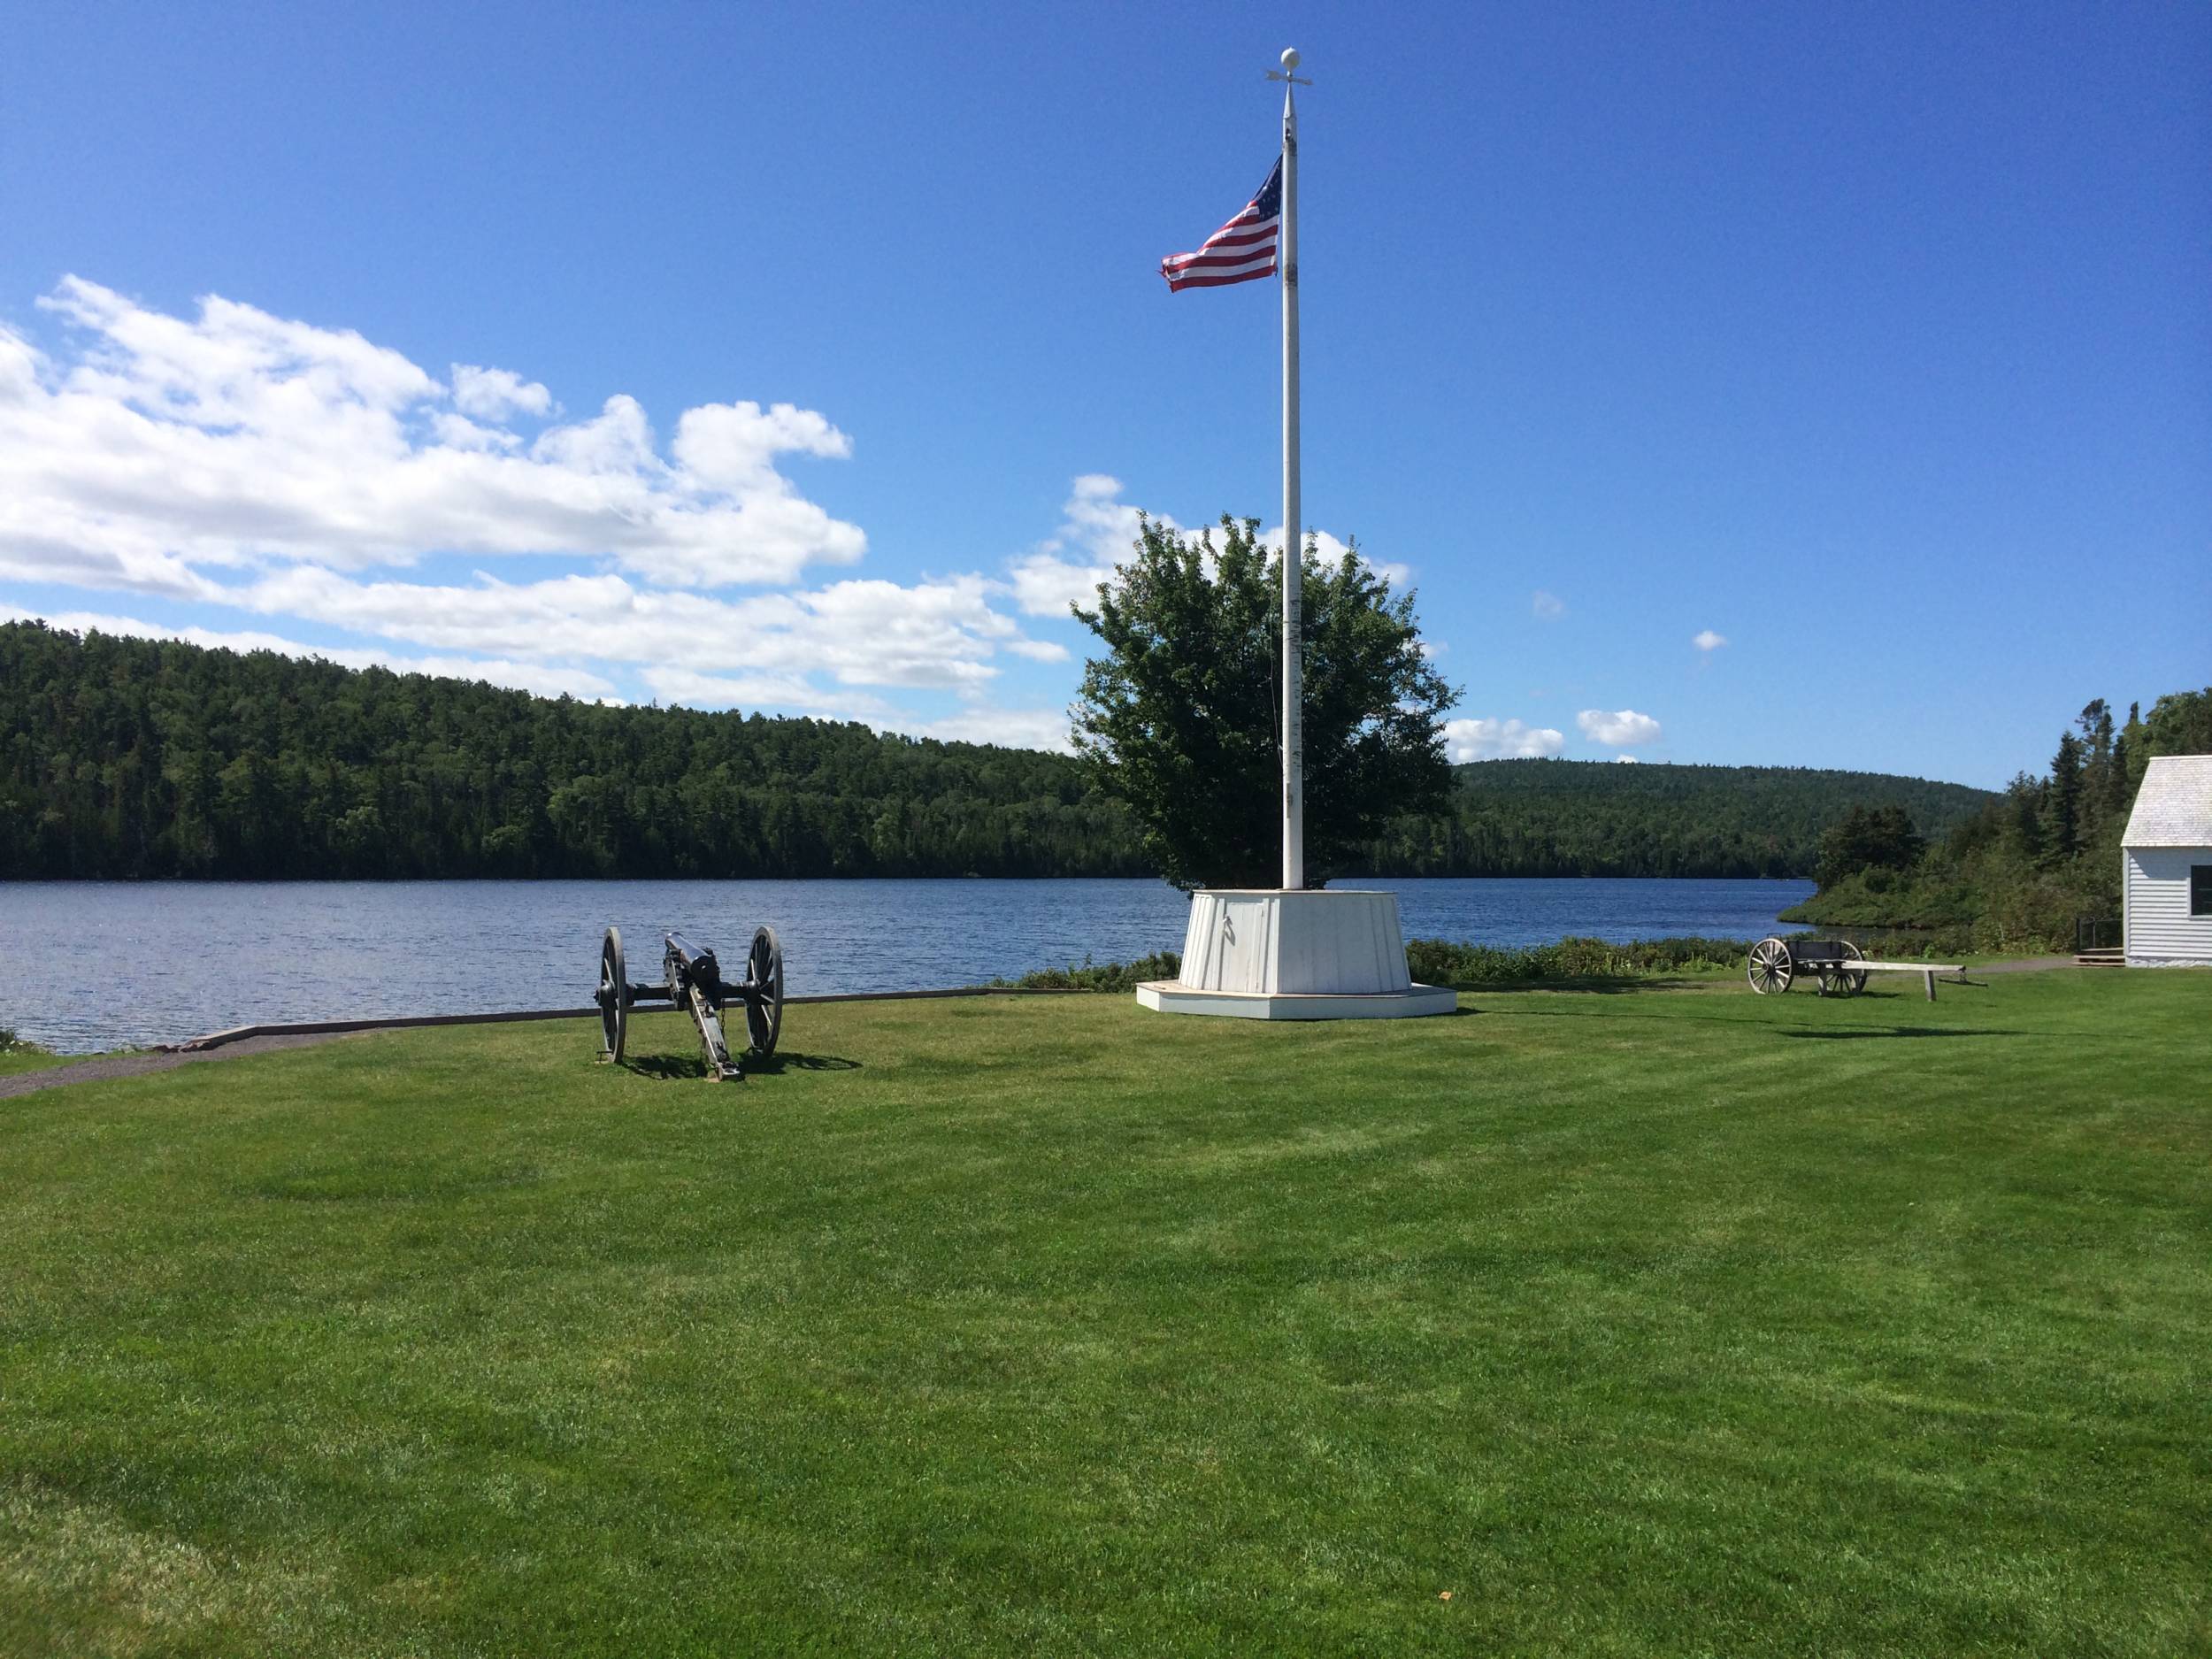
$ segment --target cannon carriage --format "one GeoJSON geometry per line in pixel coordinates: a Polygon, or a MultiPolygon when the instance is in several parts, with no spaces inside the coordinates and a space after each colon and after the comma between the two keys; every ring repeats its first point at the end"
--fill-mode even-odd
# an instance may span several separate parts
{"type": "Polygon", "coordinates": [[[758,928],[747,951],[742,978],[726,980],[713,949],[695,945],[679,932],[665,934],[660,984],[629,982],[621,931],[611,925],[603,941],[595,1000],[602,1023],[602,1062],[615,1064],[624,1059],[630,1010],[640,1002],[664,1001],[689,1012],[699,1034],[710,1073],[719,1080],[736,1080],[742,1077],[742,1056],[732,1053],[724,1012],[733,1003],[743,1006],[748,1048],[742,1053],[765,1059],[773,1054],[780,1033],[784,993],[783,953],[773,928],[758,928]]]}

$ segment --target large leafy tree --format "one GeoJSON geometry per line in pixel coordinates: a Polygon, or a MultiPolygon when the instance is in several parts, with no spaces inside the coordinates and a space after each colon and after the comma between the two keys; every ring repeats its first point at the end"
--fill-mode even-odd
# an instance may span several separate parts
{"type": "MultiPolygon", "coordinates": [[[[1099,588],[1095,609],[1073,608],[1107,649],[1087,664],[1073,718],[1075,744],[1094,777],[1132,810],[1154,865],[1178,887],[1277,887],[1280,877],[1280,565],[1257,539],[1257,520],[1223,518],[1217,529],[1190,538],[1146,519],[1130,562],[1099,588]]],[[[1343,872],[1392,818],[1440,810],[1450,788],[1440,719],[1458,697],[1422,652],[1411,593],[1399,594],[1354,551],[1326,565],[1310,544],[1302,559],[1304,824],[1308,877],[1316,886],[1343,872]]]]}

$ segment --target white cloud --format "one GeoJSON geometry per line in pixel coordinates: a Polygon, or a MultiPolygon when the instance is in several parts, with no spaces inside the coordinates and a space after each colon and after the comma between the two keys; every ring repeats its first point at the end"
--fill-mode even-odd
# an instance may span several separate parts
{"type": "Polygon", "coordinates": [[[1694,635],[1692,642],[1700,652],[1709,653],[1727,644],[1726,637],[1711,629],[1705,629],[1694,635]]]}
{"type": "Polygon", "coordinates": [[[869,695],[824,694],[800,677],[750,674],[709,675],[685,669],[650,666],[641,675],[663,702],[703,710],[735,708],[789,710],[831,718],[861,721],[879,730],[916,736],[1010,747],[1071,751],[1070,719],[1064,710],[1009,710],[974,701],[952,716],[933,719],[914,718],[869,695]]]}
{"type": "Polygon", "coordinates": [[[1555,595],[1545,590],[1537,590],[1532,594],[1532,612],[1538,619],[1549,620],[1557,619],[1565,614],[1566,607],[1563,602],[1555,595]]]}
{"type": "Polygon", "coordinates": [[[618,394],[591,419],[545,428],[527,445],[499,423],[506,414],[549,411],[551,394],[509,372],[457,365],[451,392],[402,355],[353,333],[292,321],[211,296],[193,319],[169,316],[73,276],[40,303],[70,328],[71,360],[56,363],[0,326],[0,576],[193,598],[210,597],[207,570],[291,562],[345,570],[410,564],[431,551],[607,557],[658,583],[705,587],[795,580],[809,565],[851,563],[865,551],[863,532],[803,498],[775,466],[783,454],[845,456],[850,440],[812,411],[739,403],[685,411],[669,459],[660,456],[641,407],[618,394]]]}
{"type": "MultiPolygon", "coordinates": [[[[867,724],[879,730],[941,740],[1071,752],[1070,721],[1065,710],[1000,708],[977,700],[944,718],[917,718],[866,692],[823,691],[801,673],[712,673],[653,662],[639,668],[639,677],[660,702],[703,710],[770,710],[867,724]]],[[[379,666],[396,672],[478,680],[544,695],[619,703],[615,686],[599,673],[580,667],[450,655],[413,655],[377,649],[311,645],[272,633],[167,626],[122,615],[95,612],[35,613],[0,603],[0,623],[37,619],[65,631],[165,640],[244,652],[266,650],[297,658],[319,657],[351,668],[379,666]]]]}
{"type": "Polygon", "coordinates": [[[731,600],[639,588],[618,574],[575,575],[513,585],[480,574],[473,586],[360,580],[302,565],[225,592],[226,602],[256,612],[302,617],[332,626],[446,649],[517,656],[579,657],[726,675],[736,663],[749,674],[807,675],[818,672],[844,686],[978,689],[999,672],[988,660],[997,650],[1027,643],[1014,620],[990,608],[991,584],[975,574],[909,585],[859,579],[810,591],[731,600]]]}
{"type": "Polygon", "coordinates": [[[1614,756],[1613,759],[1616,764],[1640,764],[1640,757],[1630,754],[1624,753],[1614,756]]]}
{"type": "MultiPolygon", "coordinates": [[[[1124,485],[1113,476],[1094,472],[1075,478],[1057,530],[1033,550],[1010,562],[1010,580],[1016,603],[1026,615],[1066,617],[1071,604],[1094,604],[1097,590],[1129,557],[1141,531],[1141,509],[1119,499],[1124,485]]],[[[1182,528],[1172,518],[1155,513],[1153,518],[1172,531],[1182,528]]]]}
{"type": "Polygon", "coordinates": [[[1655,718],[1630,709],[1613,711],[1585,709],[1577,715],[1578,725],[1585,736],[1599,743],[1611,747],[1637,746],[1656,741],[1662,734],[1661,724],[1655,718]]]}
{"type": "Polygon", "coordinates": [[[1446,723],[1444,733],[1448,758],[1455,764],[1488,759],[1550,757],[1560,754],[1564,743],[1564,734],[1556,729],[1530,727],[1519,719],[1457,718],[1446,723]]]}
{"type": "MultiPolygon", "coordinates": [[[[83,627],[479,679],[539,692],[808,712],[926,735],[1066,749],[1069,724],[1039,665],[1070,662],[1068,645],[1025,632],[1024,614],[1061,617],[1130,554],[1140,515],[1110,475],[1076,477],[1054,534],[997,576],[970,572],[905,582],[816,573],[864,557],[864,534],[805,497],[783,469],[788,457],[849,458],[854,442],[823,414],[792,404],[733,401],[685,409],[658,428],[638,400],[618,392],[571,417],[546,385],[513,370],[456,362],[441,380],[389,346],[212,296],[175,316],[72,276],[38,303],[59,324],[47,350],[0,325],[0,582],[88,590],[84,608],[50,619],[83,627]],[[143,621],[90,595],[134,595],[189,607],[178,626],[143,621]],[[500,561],[511,554],[534,559],[526,580],[506,580],[500,561]],[[733,596],[718,591],[749,582],[775,589],[733,596]]],[[[1512,724],[1511,741],[1556,753],[1559,738],[1512,724]]],[[[1321,550],[1338,557],[1345,544],[1325,533],[1321,550]]],[[[1397,584],[1408,569],[1375,565],[1397,584]]]]}
{"type": "MultiPolygon", "coordinates": [[[[414,656],[380,649],[305,644],[281,635],[257,631],[221,631],[195,626],[174,628],[126,616],[90,612],[67,612],[43,616],[49,626],[73,633],[95,631],[114,635],[173,641],[243,653],[265,650],[296,658],[320,657],[349,668],[380,666],[399,672],[478,680],[547,696],[568,695],[582,699],[616,701],[614,685],[599,673],[580,667],[452,656],[414,656]]],[[[0,622],[34,619],[34,613],[0,603],[0,622]]]]}
{"type": "Polygon", "coordinates": [[[879,722],[894,717],[896,711],[881,699],[864,694],[826,693],[802,676],[759,674],[713,675],[686,668],[650,664],[641,669],[641,677],[660,701],[703,710],[735,708],[790,710],[836,718],[879,722]]]}
{"type": "MultiPolygon", "coordinates": [[[[1097,588],[1129,560],[1145,517],[1170,530],[1187,535],[1193,534],[1171,516],[1155,511],[1147,514],[1135,504],[1122,500],[1123,482],[1110,474],[1079,475],[1073,480],[1058,529],[1032,551],[1010,562],[1009,583],[1018,607],[1026,615],[1065,617],[1071,604],[1094,604],[1097,588]]],[[[1360,555],[1363,564],[1399,589],[1411,581],[1411,567],[1401,562],[1377,562],[1360,555]]],[[[1326,531],[1310,532],[1323,562],[1334,563],[1350,549],[1345,541],[1326,531]]],[[[1285,540],[1281,525],[1260,530],[1260,544],[1279,555],[1285,540]]]]}
{"type": "Polygon", "coordinates": [[[442,411],[431,414],[428,424],[441,443],[455,449],[506,453],[521,448],[522,436],[505,428],[481,425],[465,415],[442,411]]]}
{"type": "MultiPolygon", "coordinates": [[[[1349,544],[1328,532],[1309,528],[1308,536],[1323,565],[1331,566],[1340,562],[1346,553],[1356,551],[1349,544]]],[[[1411,565],[1397,561],[1377,562],[1361,552],[1357,554],[1361,563],[1395,588],[1402,589],[1412,581],[1411,565]]],[[[1259,541],[1271,552],[1280,554],[1285,541],[1282,526],[1279,525],[1262,530],[1259,541]]]]}
{"type": "Polygon", "coordinates": [[[462,413],[488,422],[498,422],[518,413],[543,417],[554,410],[550,391],[541,383],[526,381],[511,371],[457,364],[451,366],[453,401],[462,413]]]}
{"type": "Polygon", "coordinates": [[[1068,752],[1072,750],[1069,715],[1062,710],[1008,710],[978,704],[949,718],[900,727],[911,734],[949,741],[1068,752]]]}

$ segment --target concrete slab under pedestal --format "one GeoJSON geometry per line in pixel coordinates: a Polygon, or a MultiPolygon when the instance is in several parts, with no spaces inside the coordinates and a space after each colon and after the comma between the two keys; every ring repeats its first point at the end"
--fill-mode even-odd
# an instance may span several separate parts
{"type": "Polygon", "coordinates": [[[1453,1011],[1457,997],[1448,989],[1413,984],[1408,972],[1395,895],[1372,890],[1262,890],[1202,889],[1193,895],[1179,979],[1140,987],[1140,1004],[1161,1011],[1259,1018],[1404,1018],[1453,1011]]]}

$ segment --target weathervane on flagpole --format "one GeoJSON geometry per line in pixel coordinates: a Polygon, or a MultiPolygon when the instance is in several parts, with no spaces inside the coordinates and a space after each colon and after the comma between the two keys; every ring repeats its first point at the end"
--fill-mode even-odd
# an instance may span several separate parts
{"type": "Polygon", "coordinates": [[[1282,888],[1298,891],[1305,887],[1303,851],[1302,599],[1303,540],[1300,474],[1298,279],[1296,227],[1297,142],[1294,87],[1312,81],[1294,74],[1302,58],[1293,47],[1280,53],[1280,71],[1268,71],[1268,80],[1286,84],[1282,133],[1279,269],[1281,281],[1283,342],[1282,407],[1284,531],[1281,657],[1282,664],[1282,888]]]}

